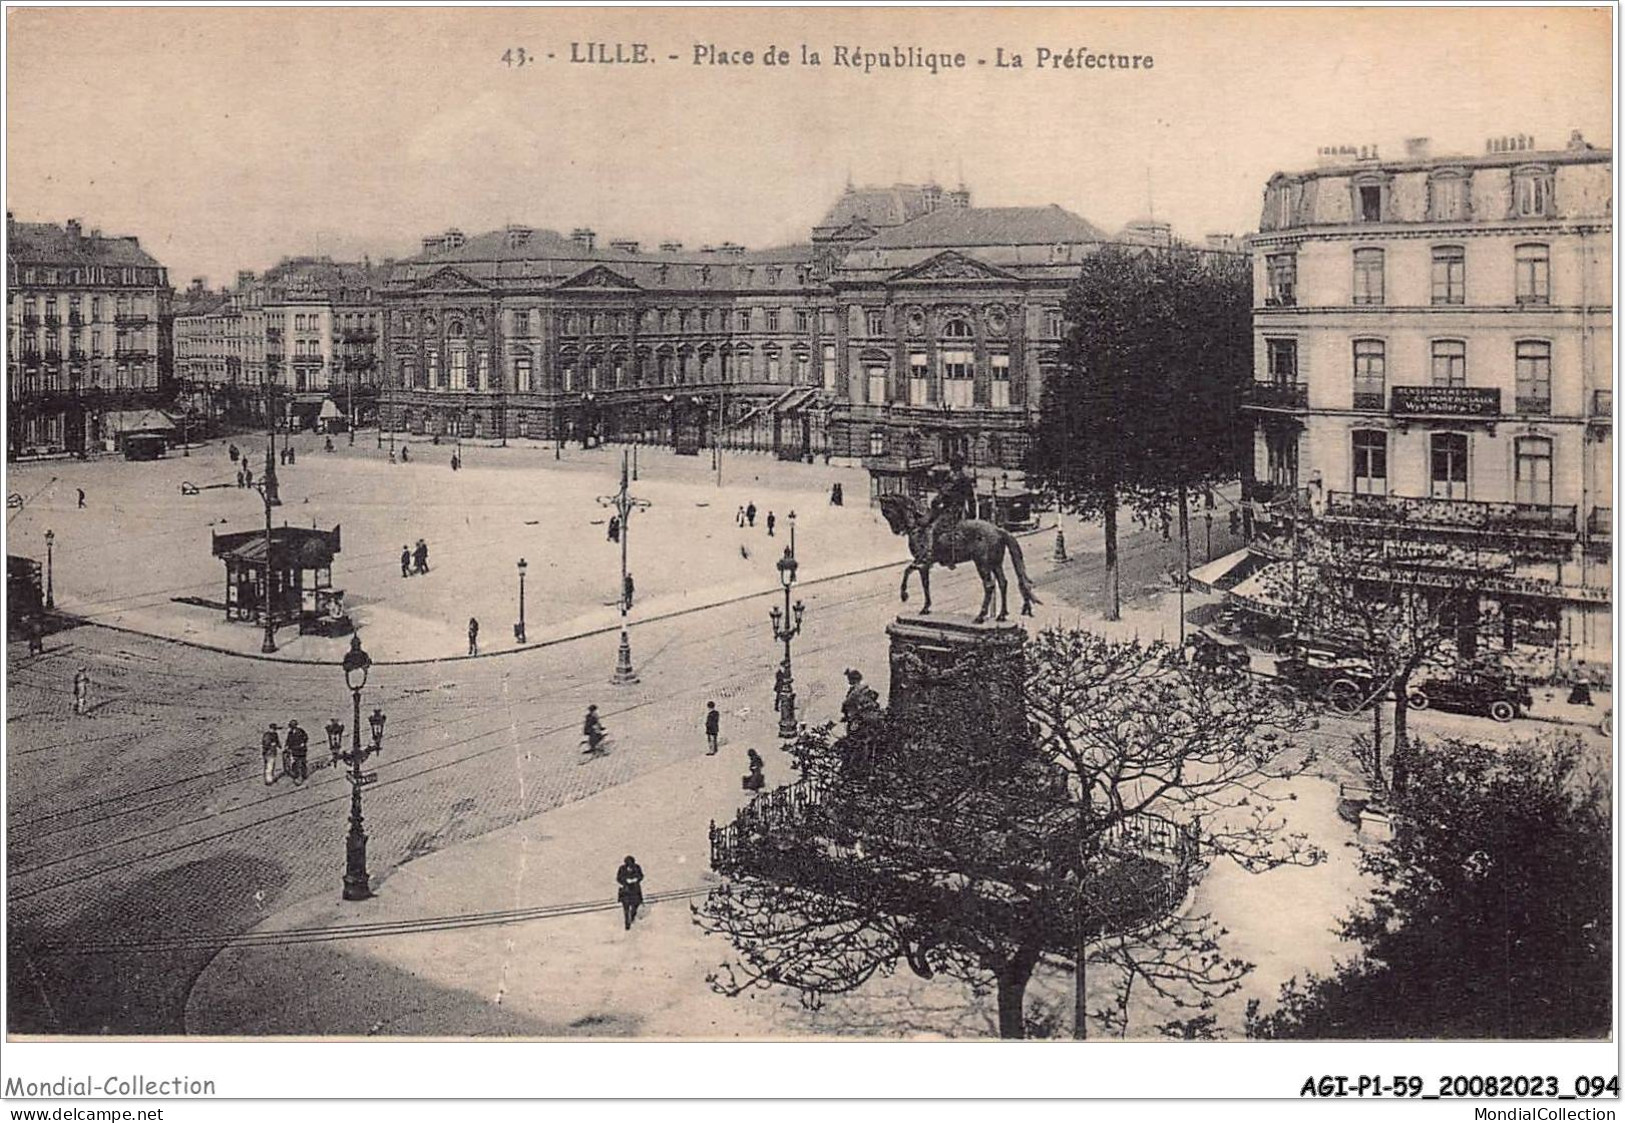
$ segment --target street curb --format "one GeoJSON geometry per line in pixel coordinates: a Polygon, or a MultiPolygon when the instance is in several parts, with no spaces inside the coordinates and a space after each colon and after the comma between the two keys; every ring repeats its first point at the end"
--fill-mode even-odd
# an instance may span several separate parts
{"type": "MultiPolygon", "coordinates": [[[[465,654],[415,659],[373,659],[373,666],[422,666],[519,655],[587,638],[619,632],[621,624],[614,623],[526,644],[522,646],[472,655],[465,654]]],[[[296,658],[233,650],[206,643],[157,634],[119,624],[76,618],[70,614],[58,614],[67,619],[79,619],[80,626],[93,627],[243,659],[292,665],[327,666],[336,660],[296,658]]],[[[660,622],[777,593],[777,587],[739,594],[708,603],[677,608],[635,621],[627,620],[628,631],[638,626],[660,622]]],[[[888,562],[807,580],[800,585],[807,587],[908,565],[908,561],[888,562]]]]}

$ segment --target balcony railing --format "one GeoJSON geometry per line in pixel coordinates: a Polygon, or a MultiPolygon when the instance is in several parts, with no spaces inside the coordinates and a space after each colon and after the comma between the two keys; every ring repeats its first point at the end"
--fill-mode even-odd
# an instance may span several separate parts
{"type": "Polygon", "coordinates": [[[273,366],[281,366],[285,357],[285,353],[276,351],[267,351],[265,356],[267,364],[273,366]]]}
{"type": "Polygon", "coordinates": [[[120,348],[115,351],[115,358],[121,361],[144,361],[150,358],[152,353],[144,348],[120,348]]]}
{"type": "Polygon", "coordinates": [[[82,348],[72,348],[69,352],[69,360],[76,362],[82,362],[86,360],[87,356],[87,352],[82,348]]]}
{"type": "Polygon", "coordinates": [[[1353,393],[1352,407],[1356,410],[1379,412],[1383,410],[1385,405],[1384,395],[1380,389],[1373,390],[1356,388],[1353,393]]]}
{"type": "Polygon", "coordinates": [[[114,322],[116,327],[138,327],[149,323],[149,317],[144,314],[135,314],[119,314],[115,316],[114,322]]]}
{"type": "Polygon", "coordinates": [[[1391,412],[1396,415],[1497,416],[1501,413],[1501,392],[1498,387],[1430,386],[1396,386],[1392,388],[1391,412]]]}
{"type": "Polygon", "coordinates": [[[1604,507],[1598,506],[1593,508],[1587,519],[1587,533],[1593,537],[1611,537],[1612,524],[1611,519],[1611,507],[1604,507]]]}
{"type": "Polygon", "coordinates": [[[1549,416],[1551,412],[1551,400],[1549,396],[1538,396],[1518,395],[1515,399],[1515,406],[1517,414],[1524,416],[1549,416]]]}
{"type": "Polygon", "coordinates": [[[1293,410],[1308,409],[1308,385],[1300,383],[1268,382],[1254,382],[1248,391],[1245,401],[1247,405],[1262,408],[1293,410]]]}
{"type": "Polygon", "coordinates": [[[342,340],[347,343],[370,343],[376,341],[377,333],[374,329],[346,329],[342,331],[341,336],[342,340]]]}
{"type": "Polygon", "coordinates": [[[1573,506],[1391,496],[1332,491],[1328,493],[1326,511],[1328,517],[1354,518],[1428,528],[1475,530],[1493,532],[1572,534],[1577,532],[1578,509],[1573,506]]]}
{"type": "Polygon", "coordinates": [[[47,314],[44,318],[45,327],[54,329],[60,327],[62,322],[60,316],[52,314],[47,314]]]}
{"type": "Polygon", "coordinates": [[[40,316],[36,314],[26,314],[21,317],[22,326],[26,328],[37,328],[41,322],[40,316]]]}
{"type": "Polygon", "coordinates": [[[68,318],[69,327],[82,327],[85,321],[81,313],[75,312],[70,312],[68,318]]]}

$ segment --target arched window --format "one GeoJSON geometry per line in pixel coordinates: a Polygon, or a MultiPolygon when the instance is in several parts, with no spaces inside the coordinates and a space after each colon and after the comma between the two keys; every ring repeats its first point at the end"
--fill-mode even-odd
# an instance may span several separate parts
{"type": "Polygon", "coordinates": [[[970,339],[973,335],[973,330],[969,322],[964,319],[956,317],[947,321],[944,325],[942,333],[944,337],[956,339],[970,339]]]}
{"type": "Polygon", "coordinates": [[[870,430],[869,439],[869,455],[875,457],[883,457],[886,453],[886,433],[884,429],[877,428],[870,430]]]}
{"type": "Polygon", "coordinates": [[[1467,384],[1466,375],[1466,343],[1461,340],[1440,339],[1431,342],[1432,385],[1440,387],[1463,387],[1467,384]]]}

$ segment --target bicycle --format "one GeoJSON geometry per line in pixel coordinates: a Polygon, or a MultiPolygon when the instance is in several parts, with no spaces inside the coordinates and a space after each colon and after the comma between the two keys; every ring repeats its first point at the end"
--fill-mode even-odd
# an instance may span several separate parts
{"type": "Polygon", "coordinates": [[[602,757],[608,754],[610,750],[608,733],[601,732],[595,736],[591,735],[583,736],[578,744],[582,755],[592,758],[602,757]]]}

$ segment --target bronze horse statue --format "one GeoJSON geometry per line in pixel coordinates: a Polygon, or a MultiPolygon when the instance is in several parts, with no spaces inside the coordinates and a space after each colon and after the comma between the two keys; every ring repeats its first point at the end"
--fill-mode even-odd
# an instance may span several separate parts
{"type": "Polygon", "coordinates": [[[1031,616],[1033,603],[1041,603],[1028,578],[1019,541],[1008,531],[982,519],[965,519],[941,525],[934,534],[927,534],[928,516],[916,500],[902,495],[885,495],[878,502],[893,533],[907,536],[913,560],[902,573],[901,600],[907,603],[910,573],[918,571],[924,596],[923,615],[931,611],[929,571],[934,563],[951,567],[968,560],[974,564],[984,589],[984,601],[974,623],[984,623],[992,607],[996,580],[999,596],[999,622],[1008,619],[1007,583],[1004,571],[1005,552],[1010,554],[1023,602],[1020,614],[1031,616]]]}

